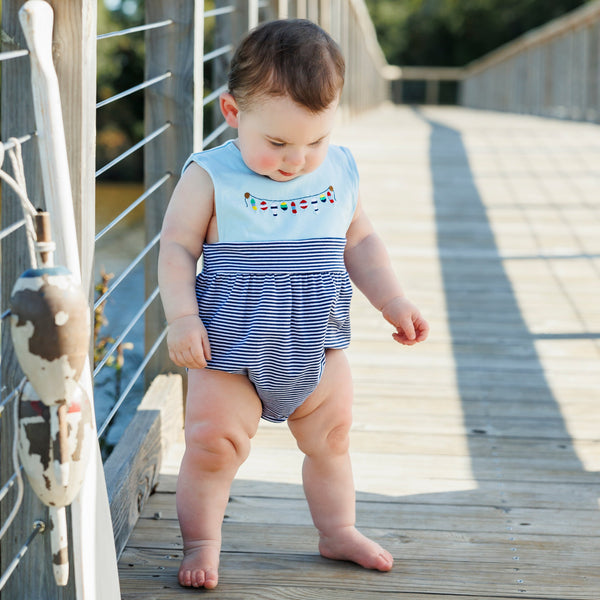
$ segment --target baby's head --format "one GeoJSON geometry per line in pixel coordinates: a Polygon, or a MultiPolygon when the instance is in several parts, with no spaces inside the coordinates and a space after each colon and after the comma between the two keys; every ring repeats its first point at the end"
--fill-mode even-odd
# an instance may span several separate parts
{"type": "Polygon", "coordinates": [[[229,78],[229,92],[242,110],[248,109],[251,104],[267,97],[287,96],[297,104],[314,113],[321,112],[337,100],[344,83],[345,63],[339,47],[327,33],[311,21],[300,19],[288,19],[268,22],[251,31],[242,41],[232,60],[229,78]]]}

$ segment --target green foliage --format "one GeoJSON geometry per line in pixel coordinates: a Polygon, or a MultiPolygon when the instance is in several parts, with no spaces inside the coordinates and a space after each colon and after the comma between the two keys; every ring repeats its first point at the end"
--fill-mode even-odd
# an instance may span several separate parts
{"type": "Polygon", "coordinates": [[[580,6],[586,0],[366,0],[383,50],[389,63],[399,65],[462,66],[519,36],[527,31],[580,6]]]}

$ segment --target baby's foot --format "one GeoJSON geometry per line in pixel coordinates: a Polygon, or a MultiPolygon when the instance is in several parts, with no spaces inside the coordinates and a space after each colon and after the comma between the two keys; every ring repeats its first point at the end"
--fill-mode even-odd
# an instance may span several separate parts
{"type": "Polygon", "coordinates": [[[320,534],[319,550],[322,556],[331,559],[352,561],[366,568],[382,571],[390,571],[393,565],[393,558],[391,554],[376,543],[359,532],[353,527],[344,527],[333,532],[329,535],[320,534]]]}
{"type": "Polygon", "coordinates": [[[208,589],[212,589],[216,587],[218,582],[218,572],[220,548],[220,542],[212,540],[205,540],[196,542],[186,543],[184,549],[184,556],[179,571],[178,577],[180,585],[187,587],[193,587],[197,588],[204,587],[208,589]]]}

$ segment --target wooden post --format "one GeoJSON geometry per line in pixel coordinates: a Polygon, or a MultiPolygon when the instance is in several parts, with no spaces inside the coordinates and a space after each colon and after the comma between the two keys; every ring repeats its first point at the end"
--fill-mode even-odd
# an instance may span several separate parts
{"type": "MultiPolygon", "coordinates": [[[[59,83],[71,184],[78,252],[84,288],[91,291],[90,275],[92,270],[95,203],[94,195],[96,11],[96,2],[80,0],[66,3],[56,0],[48,2],[54,8],[53,57],[59,83]]],[[[76,597],[94,598],[97,591],[111,593],[118,589],[115,564],[103,566],[100,582],[88,582],[86,595],[82,586],[75,590],[76,573],[80,576],[80,567],[75,567],[66,587],[58,589],[53,581],[50,549],[47,539],[42,538],[31,547],[3,592],[6,598],[71,599],[76,597]]],[[[29,60],[21,59],[5,66],[3,70],[3,123],[2,138],[34,130],[29,60]]],[[[18,519],[21,529],[15,524],[3,546],[2,561],[4,566],[28,534],[34,519],[47,519],[45,510],[26,485],[26,498],[18,519]]],[[[89,550],[105,559],[102,553],[102,544],[114,549],[107,498],[104,511],[99,503],[96,515],[109,519],[99,525],[100,537],[93,540],[87,535],[85,557],[79,547],[75,562],[71,553],[71,564],[85,562],[89,550]]],[[[14,280],[26,266],[18,263],[22,254],[16,245],[6,249],[12,244],[22,242],[10,237],[3,247],[4,256],[14,256],[16,260],[3,261],[2,291],[4,308],[14,280]]],[[[27,184],[30,197],[37,206],[43,205],[37,142],[25,150],[27,184]]],[[[18,13],[23,1],[10,0],[3,5],[3,29],[16,40],[19,47],[26,48],[20,29],[18,13]]],[[[3,332],[3,382],[10,390],[18,379],[10,342],[3,332]]],[[[16,204],[10,200],[10,194],[6,192],[2,214],[3,226],[14,220],[16,204]]],[[[101,463],[93,469],[100,489],[105,489],[101,463]]],[[[8,427],[2,430],[2,444],[10,441],[11,433],[8,427]]],[[[4,462],[9,455],[3,447],[1,452],[3,463],[3,481],[7,472],[4,462]]],[[[82,540],[73,540],[76,546],[82,540]]]]}
{"type": "MultiPolygon", "coordinates": [[[[2,142],[12,136],[19,137],[35,131],[28,56],[4,62],[2,66],[2,142]]],[[[51,566],[46,561],[50,548],[49,538],[39,534],[0,595],[3,600],[34,597],[44,600],[50,597],[36,594],[40,590],[47,590],[48,595],[55,587],[51,566]]],[[[31,531],[35,520],[46,516],[46,509],[25,483],[25,495],[18,517],[0,543],[0,568],[3,572],[31,531]]],[[[25,232],[23,228],[2,240],[2,279],[0,288],[2,295],[2,310],[7,310],[13,284],[23,271],[30,266],[26,246],[25,232]]],[[[3,0],[2,8],[3,51],[22,49],[27,47],[18,19],[18,12],[23,0],[3,0]]],[[[9,318],[2,321],[2,387],[6,389],[3,398],[18,384],[23,375],[12,348],[9,318]]],[[[43,193],[41,187],[41,175],[37,142],[33,140],[23,144],[23,157],[29,197],[36,206],[43,206],[43,193]]],[[[12,403],[3,415],[0,433],[0,483],[4,484],[13,474],[11,455],[14,433],[12,425],[12,403]]],[[[23,218],[20,202],[9,186],[2,183],[2,228],[23,218]]],[[[4,521],[12,508],[16,495],[12,489],[0,504],[0,518],[4,521]]],[[[8,169],[9,160],[6,156],[4,167],[8,169]]]]}
{"type": "Polygon", "coordinates": [[[91,280],[93,268],[95,224],[95,186],[96,62],[97,0],[79,0],[66,3],[60,0],[50,0],[55,12],[54,50],[55,64],[60,87],[68,156],[71,167],[70,176],[76,227],[78,235],[79,250],[83,288],[93,297],[93,284],[91,280]]]}
{"type": "MultiPolygon", "coordinates": [[[[171,25],[146,32],[146,80],[169,71],[173,73],[171,77],[158,85],[147,88],[145,95],[145,121],[146,135],[169,123],[171,125],[167,131],[147,145],[144,151],[146,188],[152,185],[167,173],[172,175],[169,181],[152,195],[145,207],[146,240],[150,242],[160,231],[166,207],[179,176],[185,160],[191,152],[201,150],[203,79],[202,63],[203,51],[203,0],[175,0],[168,2],[160,0],[146,0],[146,22],[153,23],[172,18],[171,25]]],[[[166,324],[163,310],[158,299],[146,313],[145,332],[147,349],[153,344],[166,324]]],[[[165,344],[163,344],[145,371],[147,385],[159,372],[174,371],[181,372],[169,359],[165,344]]],[[[158,244],[148,255],[145,265],[145,286],[147,297],[158,285],[157,274],[158,244]]]]}
{"type": "Polygon", "coordinates": [[[431,105],[435,105],[439,103],[439,81],[431,79],[426,81],[426,92],[425,103],[431,105]]]}
{"type": "MultiPolygon", "coordinates": [[[[214,32],[214,49],[220,48],[228,44],[233,43],[233,34],[234,28],[232,22],[234,18],[234,14],[226,14],[215,17],[214,32]]],[[[212,90],[215,90],[227,83],[227,78],[232,51],[221,55],[212,60],[210,71],[211,73],[212,90]]],[[[214,131],[223,121],[223,117],[220,108],[219,100],[215,99],[209,109],[211,116],[212,114],[211,126],[214,131]]],[[[230,5],[230,0],[215,0],[215,8],[221,8],[230,5]]],[[[227,138],[222,134],[217,140],[223,141],[227,138]]],[[[227,133],[231,136],[234,130],[229,129],[227,133]]]]}

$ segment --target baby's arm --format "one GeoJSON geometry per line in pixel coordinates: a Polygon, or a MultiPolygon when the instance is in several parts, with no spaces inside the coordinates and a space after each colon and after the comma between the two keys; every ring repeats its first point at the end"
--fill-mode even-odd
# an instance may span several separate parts
{"type": "Polygon", "coordinates": [[[367,298],[397,330],[393,335],[394,339],[400,343],[410,346],[427,338],[429,326],[415,305],[406,298],[394,271],[387,251],[382,241],[374,230],[372,225],[364,211],[359,200],[353,220],[348,230],[345,257],[346,266],[351,279],[367,298]]]}
{"type": "Polygon", "coordinates": [[[158,265],[158,275],[161,297],[169,329],[167,336],[167,343],[171,360],[180,366],[191,368],[203,368],[210,357],[210,348],[206,331],[198,315],[198,309],[195,294],[196,267],[213,213],[214,208],[212,180],[202,168],[193,163],[184,172],[174,191],[164,217],[160,241],[160,249],[158,265]]]}

